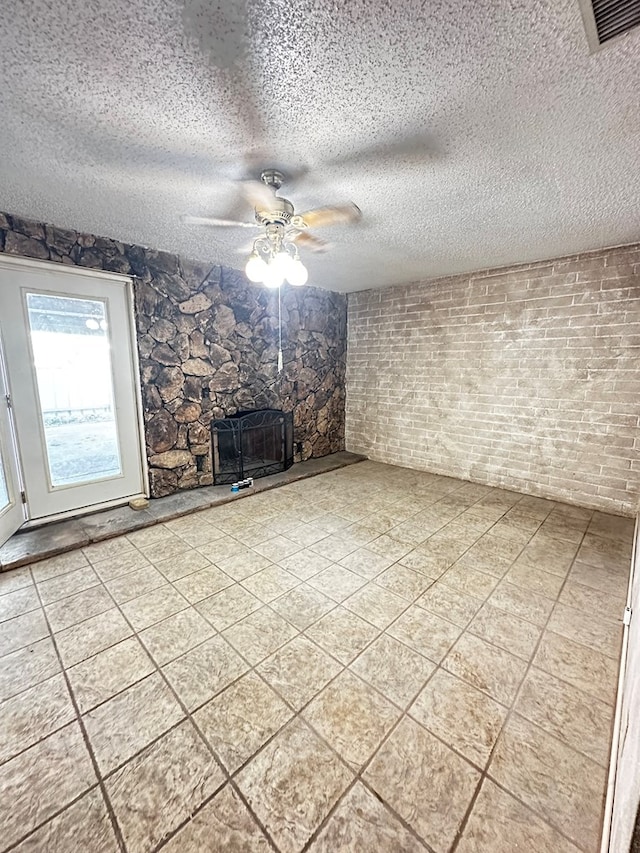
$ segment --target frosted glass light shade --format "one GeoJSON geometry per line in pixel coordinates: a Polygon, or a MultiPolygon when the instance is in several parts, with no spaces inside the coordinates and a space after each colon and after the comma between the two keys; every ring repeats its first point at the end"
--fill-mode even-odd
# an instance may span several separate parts
{"type": "Polygon", "coordinates": [[[308,272],[306,268],[299,259],[292,260],[289,265],[289,268],[286,274],[287,281],[294,286],[301,286],[307,283],[308,277],[308,272]]]}
{"type": "Polygon", "coordinates": [[[264,278],[268,271],[268,267],[264,260],[256,253],[253,253],[249,258],[245,267],[245,272],[249,280],[255,283],[259,283],[264,281],[264,278]]]}

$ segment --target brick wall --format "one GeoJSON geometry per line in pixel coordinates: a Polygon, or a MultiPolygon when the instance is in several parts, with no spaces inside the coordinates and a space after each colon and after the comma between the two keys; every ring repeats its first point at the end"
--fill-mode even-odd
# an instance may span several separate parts
{"type": "Polygon", "coordinates": [[[349,300],[346,448],[380,461],[443,474],[623,514],[632,514],[638,507],[640,464],[640,245],[605,250],[551,261],[351,294],[349,300]]]}

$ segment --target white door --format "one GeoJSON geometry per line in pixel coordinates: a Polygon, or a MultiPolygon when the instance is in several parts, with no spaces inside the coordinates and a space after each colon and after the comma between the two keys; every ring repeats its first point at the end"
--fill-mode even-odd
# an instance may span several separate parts
{"type": "Polygon", "coordinates": [[[25,508],[22,500],[17,463],[17,454],[11,420],[10,399],[6,379],[1,341],[0,339],[0,546],[25,522],[25,508]]]}
{"type": "Polygon", "coordinates": [[[20,462],[29,519],[40,519],[88,507],[115,503],[144,493],[136,368],[130,307],[131,281],[122,277],[42,264],[21,263],[3,259],[0,263],[0,331],[3,337],[20,462]]]}

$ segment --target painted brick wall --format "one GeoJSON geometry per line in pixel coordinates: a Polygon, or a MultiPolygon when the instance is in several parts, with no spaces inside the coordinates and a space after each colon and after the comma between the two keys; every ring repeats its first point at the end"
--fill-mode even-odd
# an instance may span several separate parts
{"type": "Polygon", "coordinates": [[[622,514],[633,514],[638,507],[640,464],[640,244],[517,267],[351,294],[349,298],[346,437],[347,449],[380,461],[444,474],[622,514]]]}

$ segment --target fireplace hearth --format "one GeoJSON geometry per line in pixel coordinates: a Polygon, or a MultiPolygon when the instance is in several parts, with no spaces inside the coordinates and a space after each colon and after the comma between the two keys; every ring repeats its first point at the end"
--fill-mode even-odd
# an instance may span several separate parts
{"type": "Polygon", "coordinates": [[[227,418],[215,420],[211,423],[212,438],[214,485],[230,484],[247,477],[259,478],[286,470],[293,464],[293,413],[269,409],[256,411],[240,412],[227,418]]]}

